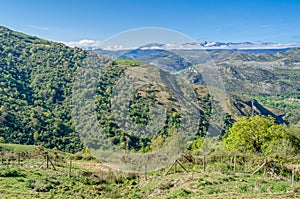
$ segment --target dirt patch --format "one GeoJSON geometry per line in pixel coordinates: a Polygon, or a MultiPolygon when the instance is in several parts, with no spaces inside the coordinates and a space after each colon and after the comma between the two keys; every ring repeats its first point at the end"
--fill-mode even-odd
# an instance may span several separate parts
{"type": "Polygon", "coordinates": [[[289,164],[291,165],[287,165],[287,168],[291,169],[295,168],[296,171],[300,172],[300,164],[289,164]]]}
{"type": "Polygon", "coordinates": [[[109,171],[110,169],[110,168],[105,166],[101,163],[93,162],[83,162],[75,161],[77,162],[73,162],[72,164],[84,169],[88,169],[87,170],[96,172],[99,171],[109,171]]]}

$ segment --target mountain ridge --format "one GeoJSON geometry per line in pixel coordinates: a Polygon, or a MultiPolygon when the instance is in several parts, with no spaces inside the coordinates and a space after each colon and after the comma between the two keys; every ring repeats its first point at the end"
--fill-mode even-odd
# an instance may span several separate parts
{"type": "Polygon", "coordinates": [[[225,42],[211,41],[207,41],[188,43],[173,44],[171,43],[149,43],[141,45],[142,46],[128,47],[124,46],[121,44],[117,46],[104,46],[101,41],[93,40],[81,40],[77,42],[61,42],[68,46],[73,47],[80,47],[86,50],[96,50],[119,51],[125,50],[144,49],[152,49],[175,50],[223,50],[251,50],[284,49],[291,48],[300,47],[300,44],[294,43],[284,43],[280,44],[280,43],[265,42],[259,43],[247,42],[225,42]]]}
{"type": "MultiPolygon", "coordinates": [[[[97,105],[99,123],[105,127],[105,132],[111,142],[121,147],[127,147],[128,149],[145,151],[154,149],[162,144],[167,135],[171,135],[180,123],[180,115],[176,109],[179,99],[174,92],[186,94],[184,90],[171,90],[163,87],[178,85],[176,78],[169,73],[149,64],[132,60],[114,61],[104,56],[77,48],[70,48],[61,43],[52,42],[41,39],[0,27],[0,75],[0,136],[5,142],[27,144],[42,144],[48,148],[56,148],[63,151],[76,152],[83,148],[83,142],[75,128],[71,113],[72,109],[72,91],[74,80],[79,68],[85,66],[87,58],[92,55],[91,63],[105,63],[109,66],[99,80],[89,79],[98,85],[95,104],[97,105]],[[161,137],[143,138],[138,138],[129,132],[123,131],[116,125],[115,120],[109,109],[111,106],[112,90],[125,70],[133,71],[139,67],[152,68],[160,74],[164,74],[166,86],[147,85],[134,94],[130,107],[130,116],[137,125],[147,124],[147,111],[152,103],[163,104],[168,109],[165,127],[161,131],[161,137]]],[[[210,118],[212,98],[205,90],[205,85],[188,85],[197,89],[198,97],[197,108],[200,114],[199,132],[194,132],[200,135],[204,135],[210,118]]],[[[243,104],[248,107],[242,110],[242,115],[249,115],[252,108],[247,103],[243,104]]],[[[93,138],[84,143],[94,145],[98,143],[93,138]]],[[[130,72],[132,79],[139,79],[138,73],[130,72]]],[[[256,114],[263,114],[258,106],[256,114]]],[[[88,95],[89,89],[81,92],[88,95]]],[[[215,118],[217,122],[223,118],[215,118]]],[[[93,125],[86,122],[86,126],[93,125]]],[[[213,129],[224,128],[220,126],[213,129]]],[[[149,74],[143,74],[148,78],[149,74]]]]}

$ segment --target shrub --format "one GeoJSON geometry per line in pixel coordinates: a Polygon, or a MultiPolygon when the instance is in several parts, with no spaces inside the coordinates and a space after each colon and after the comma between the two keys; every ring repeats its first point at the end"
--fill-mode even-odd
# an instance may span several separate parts
{"type": "Polygon", "coordinates": [[[290,187],[290,184],[285,182],[277,182],[277,183],[273,185],[271,189],[273,190],[271,191],[278,192],[285,192],[287,189],[288,188],[290,187]]]}
{"type": "Polygon", "coordinates": [[[23,177],[27,176],[18,169],[7,169],[1,172],[0,173],[0,177],[23,177]]]}
{"type": "Polygon", "coordinates": [[[277,150],[281,150],[285,148],[282,144],[284,141],[289,142],[289,137],[286,130],[285,126],[276,124],[274,119],[270,117],[266,117],[257,115],[250,117],[242,117],[239,121],[235,122],[231,128],[230,128],[228,137],[224,139],[226,145],[226,149],[233,151],[239,150],[237,151],[252,153],[252,152],[257,153],[270,154],[277,150]]]}
{"type": "Polygon", "coordinates": [[[179,188],[181,189],[176,190],[174,193],[175,196],[184,197],[185,197],[192,193],[192,192],[183,188],[179,188]]]}

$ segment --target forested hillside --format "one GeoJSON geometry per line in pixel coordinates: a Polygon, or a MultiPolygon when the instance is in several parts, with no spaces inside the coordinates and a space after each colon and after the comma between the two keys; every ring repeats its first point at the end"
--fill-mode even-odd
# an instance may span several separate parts
{"type": "MultiPolygon", "coordinates": [[[[113,61],[100,55],[77,48],[70,48],[62,44],[48,41],[13,31],[0,26],[0,117],[0,141],[9,143],[32,144],[42,144],[46,147],[71,152],[81,151],[85,144],[94,148],[99,148],[98,138],[88,139],[83,142],[76,131],[72,118],[72,90],[77,72],[80,67],[85,67],[87,57],[92,56],[95,64],[106,63],[108,67],[104,70],[102,76],[95,80],[97,85],[95,100],[98,122],[111,143],[125,149],[144,152],[162,147],[167,137],[177,132],[182,118],[180,110],[187,109],[179,102],[186,100],[184,96],[191,96],[187,88],[192,89],[197,96],[192,108],[199,114],[197,129],[193,132],[196,137],[206,135],[209,122],[213,122],[213,130],[218,130],[224,134],[235,119],[241,116],[248,116],[254,114],[263,114],[277,116],[263,107],[255,101],[254,105],[250,103],[251,99],[242,100],[238,97],[230,96],[227,102],[229,109],[225,117],[225,126],[216,124],[224,119],[220,113],[219,118],[210,114],[221,110],[221,106],[212,107],[214,99],[203,85],[187,84],[168,73],[148,64],[138,61],[113,61]],[[166,118],[162,127],[154,136],[138,136],[132,132],[124,130],[118,126],[117,116],[113,114],[112,109],[113,89],[123,75],[138,82],[151,82],[140,86],[130,97],[129,113],[134,126],[138,128],[147,125],[151,120],[149,113],[152,105],[161,105],[166,111],[166,118]],[[156,84],[149,77],[148,69],[150,70],[154,79],[159,80],[156,84]]],[[[87,117],[86,123],[80,124],[86,126],[93,125],[87,117]]]]}
{"type": "Polygon", "coordinates": [[[80,150],[82,147],[78,136],[74,131],[70,118],[71,91],[73,78],[75,72],[86,55],[88,53],[78,48],[69,48],[62,44],[51,42],[9,30],[0,26],[0,72],[1,70],[0,83],[0,138],[6,142],[29,144],[35,144],[44,143],[45,147],[56,148],[72,152],[80,150]]]}
{"type": "MultiPolygon", "coordinates": [[[[28,144],[42,144],[46,147],[72,152],[83,149],[83,143],[75,130],[71,116],[72,98],[72,91],[76,70],[84,65],[84,61],[90,53],[77,48],[69,48],[62,44],[48,41],[9,30],[2,26],[0,29],[0,51],[1,73],[0,92],[1,96],[0,107],[0,136],[2,142],[28,144]]],[[[133,64],[124,62],[112,62],[98,81],[97,97],[95,99],[100,125],[104,128],[107,136],[111,138],[111,142],[121,147],[125,147],[130,149],[146,151],[150,148],[151,140],[138,138],[120,130],[116,124],[109,108],[111,104],[112,89],[116,82],[128,67],[139,66],[140,63],[133,64]]],[[[163,88],[156,85],[147,85],[138,92],[135,93],[130,106],[130,113],[135,124],[142,125],[147,123],[147,113],[149,110],[149,103],[162,103],[168,110],[166,124],[162,130],[161,135],[168,136],[168,130],[174,127],[178,123],[179,117],[175,108],[176,99],[173,99],[170,92],[165,92],[164,103],[157,93],[161,92],[163,88]],[[169,102],[174,103],[171,106],[169,102]]],[[[108,59],[98,55],[93,55],[94,62],[101,62],[108,59]]],[[[150,139],[160,139],[158,146],[163,142],[163,137],[153,137],[150,139]]],[[[204,105],[210,101],[204,100],[203,108],[208,109],[211,107],[204,105]]],[[[149,66],[144,64],[144,67],[149,66]]]]}

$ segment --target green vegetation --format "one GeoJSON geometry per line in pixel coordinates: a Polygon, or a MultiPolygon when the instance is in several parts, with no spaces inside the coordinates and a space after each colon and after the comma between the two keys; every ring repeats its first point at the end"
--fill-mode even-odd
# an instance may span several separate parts
{"type": "Polygon", "coordinates": [[[276,152],[282,151],[286,145],[290,146],[290,149],[285,149],[287,153],[292,153],[299,150],[300,148],[292,148],[296,146],[291,146],[293,142],[299,143],[300,140],[295,140],[295,137],[291,140],[284,125],[279,125],[275,123],[274,119],[270,117],[268,118],[257,115],[252,117],[244,117],[239,120],[233,124],[232,128],[230,128],[228,137],[225,138],[224,141],[228,149],[238,151],[250,153],[259,153],[268,154],[276,152]]]}
{"type": "Polygon", "coordinates": [[[300,101],[293,100],[298,98],[296,93],[290,93],[292,94],[280,95],[274,95],[276,96],[269,95],[265,95],[251,96],[251,97],[256,99],[262,104],[268,107],[277,109],[284,113],[285,113],[284,118],[288,121],[293,124],[297,124],[300,120],[300,101]]]}
{"type": "Polygon", "coordinates": [[[12,144],[8,144],[0,143],[0,148],[4,149],[5,150],[16,152],[33,152],[35,150],[36,146],[32,145],[28,145],[12,144]]]}
{"type": "MultiPolygon", "coordinates": [[[[142,152],[147,152],[150,150],[161,148],[167,137],[168,137],[180,127],[180,115],[178,101],[176,98],[174,93],[168,89],[168,85],[161,83],[156,83],[151,78],[153,77],[145,77],[148,70],[157,76],[155,81],[159,80],[160,70],[150,65],[137,61],[121,60],[117,60],[110,66],[105,69],[99,80],[96,96],[97,115],[100,124],[105,134],[111,142],[123,149],[142,152]],[[156,134],[150,137],[137,136],[133,134],[133,132],[124,130],[119,127],[115,117],[111,109],[112,106],[113,90],[122,75],[124,80],[129,82],[133,80],[137,85],[138,89],[133,91],[130,96],[129,105],[129,112],[130,118],[127,120],[132,120],[135,127],[147,126],[151,118],[150,117],[150,109],[154,106],[162,106],[165,110],[166,117],[164,125],[156,134]],[[142,81],[149,82],[145,84],[141,83],[142,81]]],[[[201,113],[199,128],[195,135],[205,135],[206,131],[206,125],[209,118],[211,106],[211,101],[207,94],[203,96],[198,96],[198,109],[201,113]]],[[[99,147],[94,140],[98,138],[94,138],[87,141],[87,145],[97,149],[99,147]]],[[[123,101],[114,99],[114,103],[122,108],[126,108],[123,101]]],[[[178,80],[171,80],[171,83],[181,85],[182,83],[178,80]]],[[[170,74],[164,74],[163,78],[167,79],[170,78],[170,74]]],[[[124,114],[125,110],[121,111],[121,118],[125,117],[124,114]]],[[[154,132],[155,125],[149,130],[154,132]]],[[[121,88],[125,90],[130,88],[121,88]]],[[[87,122],[88,125],[92,125],[87,122]]],[[[187,92],[183,90],[182,92],[187,92]]]]}
{"type": "Polygon", "coordinates": [[[297,198],[300,196],[299,171],[297,166],[293,185],[290,181],[291,177],[291,168],[299,161],[299,156],[269,156],[267,161],[266,172],[263,169],[254,175],[250,174],[263,162],[264,157],[257,155],[249,154],[235,153],[235,158],[236,166],[234,167],[233,154],[224,152],[220,149],[206,156],[206,168],[203,172],[203,160],[202,156],[192,156],[191,162],[182,157],[180,161],[188,171],[188,173],[177,167],[177,173],[173,167],[168,175],[166,175],[166,168],[161,170],[144,174],[125,173],[112,170],[103,164],[93,160],[80,159],[83,154],[88,155],[88,149],[76,154],[59,153],[55,150],[47,150],[47,154],[54,163],[56,170],[51,167],[47,168],[44,155],[45,149],[37,146],[33,147],[33,151],[20,153],[20,164],[18,164],[18,156],[19,152],[13,152],[28,146],[16,145],[11,145],[10,149],[2,149],[0,152],[1,156],[0,167],[0,192],[2,198],[226,198],[297,198]],[[276,167],[272,175],[273,162],[277,162],[276,167]],[[72,162],[71,173],[69,173],[70,160],[72,162]]]}
{"type": "MultiPolygon", "coordinates": [[[[62,44],[47,41],[19,33],[0,27],[0,153],[1,157],[0,168],[0,195],[6,198],[132,198],[158,197],[163,198],[200,198],[215,197],[219,198],[246,197],[250,198],[255,197],[272,198],[288,196],[294,197],[299,196],[299,173],[297,169],[293,187],[288,179],[293,169],[299,167],[300,136],[299,127],[299,102],[287,98],[298,98],[299,82],[297,70],[290,71],[276,70],[270,71],[263,69],[252,68],[246,71],[225,64],[223,74],[231,77],[227,80],[229,93],[228,99],[222,102],[212,103],[215,99],[209,94],[205,85],[187,84],[182,80],[143,62],[131,60],[120,60],[112,61],[107,58],[76,48],[69,48],[62,44]],[[140,174],[125,173],[114,171],[94,159],[88,146],[93,149],[99,149],[101,134],[96,134],[83,141],[75,131],[76,125],[72,119],[72,93],[78,69],[94,63],[106,65],[99,78],[83,72],[89,81],[88,89],[77,88],[85,96],[90,96],[89,85],[97,85],[93,107],[97,113],[97,120],[109,142],[129,152],[144,152],[155,151],[163,147],[168,138],[177,133],[184,113],[180,111],[186,109],[188,114],[199,113],[199,121],[193,133],[196,137],[186,154],[179,159],[190,172],[186,174],[181,172],[167,175],[165,170],[148,172],[147,180],[140,174]],[[150,136],[140,136],[119,126],[118,117],[124,118],[124,110],[117,114],[112,111],[112,106],[118,106],[122,109],[128,108],[128,116],[134,127],[142,127],[150,123],[152,106],[161,106],[166,116],[162,127],[157,133],[150,136]],[[114,95],[115,86],[127,91],[133,91],[128,98],[128,107],[114,95]],[[186,100],[191,96],[197,99],[192,103],[193,111],[179,101],[186,100]],[[53,160],[56,170],[45,168],[45,160],[47,156],[53,160]],[[249,175],[265,161],[264,169],[273,174],[266,173],[260,170],[254,175],[249,175]],[[279,81],[278,90],[273,92],[272,84],[263,78],[279,81]],[[287,126],[275,122],[282,122],[282,111],[286,113],[285,119],[294,124],[287,126]],[[222,107],[226,102],[229,106],[225,118],[220,114],[211,113],[221,113],[222,107]],[[220,136],[211,138],[206,135],[215,131],[222,132],[220,136]],[[260,87],[251,82],[256,78],[264,82],[260,87]],[[71,159],[73,163],[72,175],[68,176],[71,159]],[[213,121],[211,127],[212,132],[207,132],[209,121],[213,121]],[[236,84],[236,78],[240,78],[241,84],[236,84]],[[253,93],[253,88],[263,88],[257,90],[253,93]],[[217,125],[225,119],[225,124],[217,125]],[[130,84],[133,80],[138,85],[130,84]],[[267,106],[262,106],[258,101],[267,106]]],[[[82,135],[91,135],[95,124],[88,115],[80,125],[88,126],[82,135]]],[[[246,55],[238,55],[237,59],[249,60],[246,55]]],[[[179,61],[189,66],[181,57],[175,57],[179,61]]],[[[280,59],[272,56],[272,60],[280,59]]],[[[293,63],[287,59],[288,65],[293,63]]],[[[197,74],[190,78],[198,78],[197,74]]],[[[154,125],[150,131],[156,130],[154,125]]]]}
{"type": "Polygon", "coordinates": [[[146,63],[138,60],[115,60],[115,62],[117,65],[128,66],[134,66],[132,67],[136,66],[139,66],[144,64],[146,63]]]}
{"type": "MultiPolygon", "coordinates": [[[[1,75],[0,80],[0,143],[10,143],[34,145],[42,144],[47,148],[56,148],[60,150],[74,153],[81,150],[84,146],[75,130],[71,115],[72,105],[72,90],[75,77],[79,68],[91,63],[103,63],[107,65],[100,78],[90,80],[98,85],[96,92],[95,103],[98,117],[98,121],[105,133],[113,144],[132,150],[145,152],[151,149],[151,140],[161,139],[162,143],[170,132],[179,127],[180,117],[177,100],[168,88],[169,85],[148,84],[143,86],[138,92],[134,93],[130,103],[130,116],[136,125],[140,126],[148,123],[148,113],[152,105],[161,105],[168,111],[165,125],[155,137],[138,137],[129,132],[124,131],[119,128],[111,111],[111,103],[114,87],[126,70],[130,72],[132,67],[138,70],[125,75],[134,80],[150,81],[139,70],[151,69],[156,74],[156,78],[161,75],[158,69],[140,61],[118,60],[113,62],[101,56],[76,48],[69,48],[62,44],[47,41],[20,33],[1,27],[0,32],[0,66],[1,75]]],[[[199,108],[204,112],[199,129],[195,134],[200,135],[205,135],[205,125],[210,113],[210,98],[199,96],[199,108]]],[[[97,137],[86,141],[86,145],[97,149],[97,137]]],[[[178,85],[178,82],[170,78],[169,83],[178,85]]],[[[162,78],[169,79],[168,74],[164,73],[162,78]]],[[[89,90],[81,91],[88,96],[89,90]]],[[[92,125],[87,118],[86,125],[92,125]]]]}
{"type": "MultiPolygon", "coordinates": [[[[166,138],[180,127],[180,106],[176,95],[191,95],[186,91],[178,88],[182,84],[167,73],[140,61],[130,60],[117,60],[113,62],[106,58],[77,48],[69,48],[62,44],[47,41],[0,27],[1,40],[0,57],[1,73],[0,90],[1,99],[0,104],[0,143],[16,143],[32,145],[38,145],[42,143],[48,148],[56,148],[63,151],[72,152],[80,151],[84,146],[75,130],[75,125],[71,119],[72,97],[72,90],[77,70],[81,67],[85,67],[91,56],[93,63],[104,63],[107,67],[98,79],[91,78],[92,82],[98,85],[96,92],[95,103],[99,124],[112,143],[124,149],[145,152],[162,145],[166,138]],[[118,125],[111,110],[113,93],[113,88],[123,76],[128,77],[128,81],[150,82],[132,93],[129,107],[130,117],[136,126],[146,126],[149,121],[149,112],[153,105],[160,105],[167,109],[165,125],[154,137],[138,137],[131,132],[122,130],[118,125]],[[153,84],[154,79],[165,79],[158,84],[153,84]],[[152,81],[147,73],[146,69],[154,76],[152,81]],[[156,147],[151,147],[152,141],[156,147]]],[[[265,109],[256,102],[251,104],[251,99],[247,100],[237,97],[230,96],[230,115],[226,114],[224,127],[217,124],[225,118],[210,118],[212,112],[221,112],[221,106],[212,107],[212,98],[204,86],[192,85],[197,94],[197,108],[200,113],[199,129],[195,132],[196,136],[205,136],[210,119],[216,122],[213,130],[222,130],[222,135],[226,135],[233,122],[240,116],[253,114],[255,108],[255,114],[276,115],[265,109]]],[[[97,136],[86,141],[86,145],[98,149],[97,136]]],[[[86,118],[86,126],[93,126],[92,121],[86,118]]],[[[295,80],[296,76],[291,74],[288,79],[295,80]]],[[[281,78],[285,78],[282,72],[277,71],[281,78]]],[[[297,104],[288,110],[298,108],[297,104]]],[[[82,93],[89,94],[87,89],[82,93]]]]}
{"type": "Polygon", "coordinates": [[[56,147],[61,150],[72,152],[81,150],[82,145],[77,134],[75,133],[70,120],[70,111],[71,101],[70,97],[73,78],[76,70],[88,53],[78,48],[71,49],[62,44],[47,41],[34,37],[29,36],[0,27],[0,74],[0,94],[1,98],[0,103],[0,136],[2,141],[9,143],[36,144],[44,143],[45,147],[52,148],[56,147]]]}

